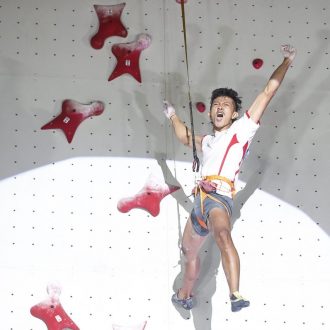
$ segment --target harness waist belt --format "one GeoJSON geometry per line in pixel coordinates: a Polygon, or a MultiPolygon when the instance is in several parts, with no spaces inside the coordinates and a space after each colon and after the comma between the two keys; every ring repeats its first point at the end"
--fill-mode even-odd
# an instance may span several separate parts
{"type": "Polygon", "coordinates": [[[209,198],[224,206],[229,216],[230,216],[230,212],[225,204],[208,193],[212,192],[215,192],[220,191],[221,193],[221,189],[222,183],[226,183],[229,187],[229,192],[231,193],[232,197],[235,195],[235,189],[234,184],[232,181],[225,177],[217,175],[212,175],[210,176],[204,176],[201,181],[199,181],[195,188],[195,195],[200,194],[201,204],[201,211],[203,215],[204,213],[204,208],[203,203],[205,199],[205,198],[209,198]],[[212,181],[219,181],[219,184],[214,182],[212,181]]]}
{"type": "Polygon", "coordinates": [[[232,197],[234,197],[236,193],[236,192],[233,181],[223,176],[215,175],[209,175],[211,176],[206,176],[202,177],[202,180],[212,184],[213,182],[215,185],[215,190],[213,191],[219,191],[221,194],[221,191],[229,193],[231,193],[232,197]]]}

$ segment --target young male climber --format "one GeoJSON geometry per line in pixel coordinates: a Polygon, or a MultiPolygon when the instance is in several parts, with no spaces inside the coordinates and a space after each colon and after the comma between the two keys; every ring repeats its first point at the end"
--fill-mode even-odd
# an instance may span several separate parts
{"type": "MultiPolygon", "coordinates": [[[[194,206],[184,230],[182,241],[182,251],[185,258],[184,276],[182,286],[172,297],[173,303],[188,310],[192,309],[194,305],[193,296],[193,289],[200,270],[199,252],[209,232],[212,234],[221,254],[223,268],[228,284],[232,311],[235,312],[249,306],[250,302],[242,297],[239,291],[240,269],[240,259],[231,236],[231,216],[235,191],[235,181],[238,175],[240,165],[259,126],[259,122],[267,106],[280,86],[285,75],[296,54],[296,50],[290,45],[285,45],[280,48],[284,57],[283,61],[276,69],[271,76],[265,87],[242,117],[238,119],[241,104],[241,100],[236,91],[226,88],[218,88],[212,92],[209,116],[213,129],[213,134],[202,136],[195,135],[195,142],[197,150],[202,152],[203,157],[200,171],[201,179],[197,184],[195,191],[194,206]]],[[[179,118],[173,106],[169,102],[164,101],[164,112],[166,116],[172,123],[176,137],[184,144],[192,147],[192,133],[179,118]]]]}

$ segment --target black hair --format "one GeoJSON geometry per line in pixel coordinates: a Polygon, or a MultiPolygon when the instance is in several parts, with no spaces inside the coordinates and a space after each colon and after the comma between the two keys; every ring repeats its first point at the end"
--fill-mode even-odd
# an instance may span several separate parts
{"type": "Polygon", "coordinates": [[[237,112],[241,109],[241,105],[242,101],[241,102],[241,97],[239,97],[237,92],[235,90],[228,88],[219,88],[212,91],[210,106],[212,106],[213,102],[217,97],[224,96],[231,98],[234,101],[235,105],[235,111],[237,111],[237,112]]]}

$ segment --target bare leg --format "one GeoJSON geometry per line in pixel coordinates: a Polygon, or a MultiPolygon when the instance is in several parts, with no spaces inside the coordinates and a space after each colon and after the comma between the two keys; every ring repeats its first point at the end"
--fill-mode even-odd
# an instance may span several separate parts
{"type": "Polygon", "coordinates": [[[222,264],[229,288],[231,294],[234,292],[239,291],[240,263],[239,256],[232,240],[231,233],[231,226],[229,217],[226,211],[220,208],[214,208],[209,212],[210,224],[210,230],[212,231],[215,240],[220,250],[222,259],[222,264]]]}
{"type": "Polygon", "coordinates": [[[183,235],[182,243],[182,247],[183,253],[185,257],[185,269],[184,274],[183,285],[178,294],[179,299],[184,299],[188,298],[192,296],[192,291],[199,274],[200,266],[199,251],[207,236],[201,236],[196,233],[193,228],[190,217],[186,224],[183,235]]]}

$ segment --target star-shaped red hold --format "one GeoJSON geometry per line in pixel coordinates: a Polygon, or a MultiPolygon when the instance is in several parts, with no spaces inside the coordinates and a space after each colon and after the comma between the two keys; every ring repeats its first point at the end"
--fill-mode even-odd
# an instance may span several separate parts
{"type": "Polygon", "coordinates": [[[64,132],[69,143],[71,142],[76,131],[81,122],[90,116],[94,116],[102,114],[104,110],[104,105],[101,101],[96,101],[89,104],[82,104],[76,101],[72,100],[64,100],[62,104],[62,110],[61,114],[54,119],[40,128],[43,130],[50,129],[60,129],[64,132]]]}
{"type": "Polygon", "coordinates": [[[121,16],[125,3],[114,5],[94,5],[94,8],[98,17],[99,23],[99,28],[97,33],[92,37],[90,42],[92,47],[95,49],[99,49],[103,47],[106,39],[112,36],[126,37],[128,33],[125,27],[121,21],[121,16]]]}
{"type": "Polygon", "coordinates": [[[126,73],[131,75],[133,77],[139,82],[141,82],[141,77],[139,65],[139,60],[142,50],[148,48],[151,42],[151,37],[147,34],[140,34],[136,40],[130,43],[126,43],[114,44],[112,47],[112,51],[115,56],[117,60],[116,66],[108,80],[110,81],[126,73]]]}
{"type": "Polygon", "coordinates": [[[49,330],[62,330],[66,329],[75,330],[79,330],[78,326],[74,323],[64,310],[59,300],[59,293],[55,294],[50,293],[49,298],[32,307],[30,311],[33,316],[42,320],[46,325],[49,330]]]}
{"type": "Polygon", "coordinates": [[[172,185],[161,183],[154,177],[150,176],[148,180],[143,188],[137,194],[132,197],[124,198],[118,202],[117,207],[119,211],[125,213],[129,211],[134,208],[139,208],[144,209],[149,212],[152,216],[156,217],[160,211],[160,203],[162,199],[173,192],[177,191],[180,187],[172,185]]]}

